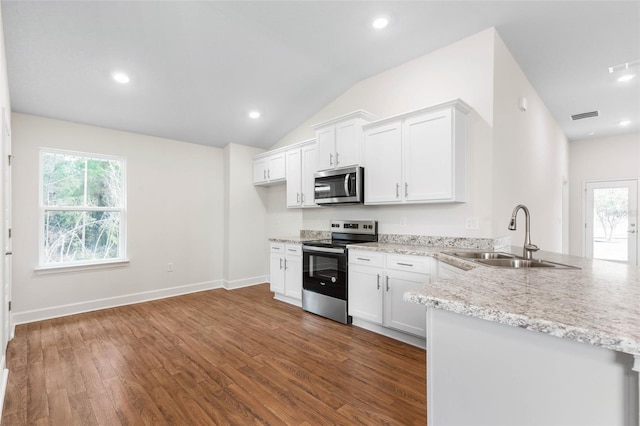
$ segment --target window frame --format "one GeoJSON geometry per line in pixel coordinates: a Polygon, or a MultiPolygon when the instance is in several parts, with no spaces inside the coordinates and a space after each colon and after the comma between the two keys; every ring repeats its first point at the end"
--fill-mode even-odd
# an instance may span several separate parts
{"type": "Polygon", "coordinates": [[[127,162],[125,157],[103,154],[41,147],[39,151],[38,200],[39,254],[36,272],[43,272],[47,273],[70,270],[80,270],[96,268],[115,267],[129,263],[127,256],[127,162]],[[43,163],[45,154],[55,154],[82,157],[91,159],[117,161],[121,163],[121,171],[122,203],[121,207],[73,206],[49,206],[44,204],[44,176],[43,163]],[[45,215],[47,211],[116,212],[120,212],[119,241],[119,256],[116,258],[58,262],[52,263],[45,263],[45,215]]]}

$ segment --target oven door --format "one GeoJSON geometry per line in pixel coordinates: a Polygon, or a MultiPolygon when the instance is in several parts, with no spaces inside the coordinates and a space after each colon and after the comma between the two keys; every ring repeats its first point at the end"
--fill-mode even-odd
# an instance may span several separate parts
{"type": "Polygon", "coordinates": [[[347,300],[347,254],[345,249],[303,246],[303,289],[343,300],[347,300]]]}

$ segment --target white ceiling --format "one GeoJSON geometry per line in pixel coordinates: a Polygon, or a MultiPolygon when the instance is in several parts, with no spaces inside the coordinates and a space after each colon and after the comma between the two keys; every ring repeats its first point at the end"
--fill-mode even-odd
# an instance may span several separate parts
{"type": "Polygon", "coordinates": [[[269,1],[2,1],[2,7],[11,100],[13,111],[221,147],[230,142],[267,148],[360,80],[494,26],[570,140],[638,131],[640,115],[640,75],[627,84],[616,82],[607,67],[640,59],[640,1],[269,1]],[[382,13],[390,17],[391,23],[383,32],[372,29],[371,20],[382,13]],[[132,77],[129,85],[119,85],[110,78],[113,71],[122,69],[132,77]],[[570,115],[599,109],[600,117],[571,122],[570,115]],[[253,121],[246,116],[249,110],[260,109],[263,117],[253,121]],[[616,124],[625,118],[633,123],[624,129],[616,124]]]}

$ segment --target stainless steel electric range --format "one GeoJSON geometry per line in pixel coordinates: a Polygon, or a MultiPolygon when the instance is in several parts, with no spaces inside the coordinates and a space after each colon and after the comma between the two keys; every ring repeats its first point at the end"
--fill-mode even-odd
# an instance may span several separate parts
{"type": "Polygon", "coordinates": [[[303,277],[302,306],[304,310],[349,325],[353,320],[348,314],[348,254],[347,245],[370,242],[376,242],[378,238],[377,221],[347,221],[335,220],[331,222],[332,239],[309,241],[303,243],[303,277]]]}

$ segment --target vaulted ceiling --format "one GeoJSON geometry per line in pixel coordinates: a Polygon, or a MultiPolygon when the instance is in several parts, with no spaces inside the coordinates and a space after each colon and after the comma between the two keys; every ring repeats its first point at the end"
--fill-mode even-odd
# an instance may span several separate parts
{"type": "Polygon", "coordinates": [[[358,81],[494,26],[570,140],[638,131],[640,115],[640,1],[301,1],[52,1],[2,1],[2,6],[11,100],[13,111],[221,147],[230,142],[268,148],[358,81]],[[621,72],[609,73],[608,67],[629,63],[636,77],[626,83],[616,81],[621,72]],[[389,26],[383,30],[372,29],[371,21],[380,14],[389,17],[389,26]],[[113,82],[112,73],[119,70],[127,73],[132,81],[125,85],[113,82]],[[569,116],[599,109],[600,117],[574,121],[569,116]],[[247,117],[250,109],[262,112],[259,120],[247,117]],[[618,123],[629,119],[627,127],[618,123]]]}

